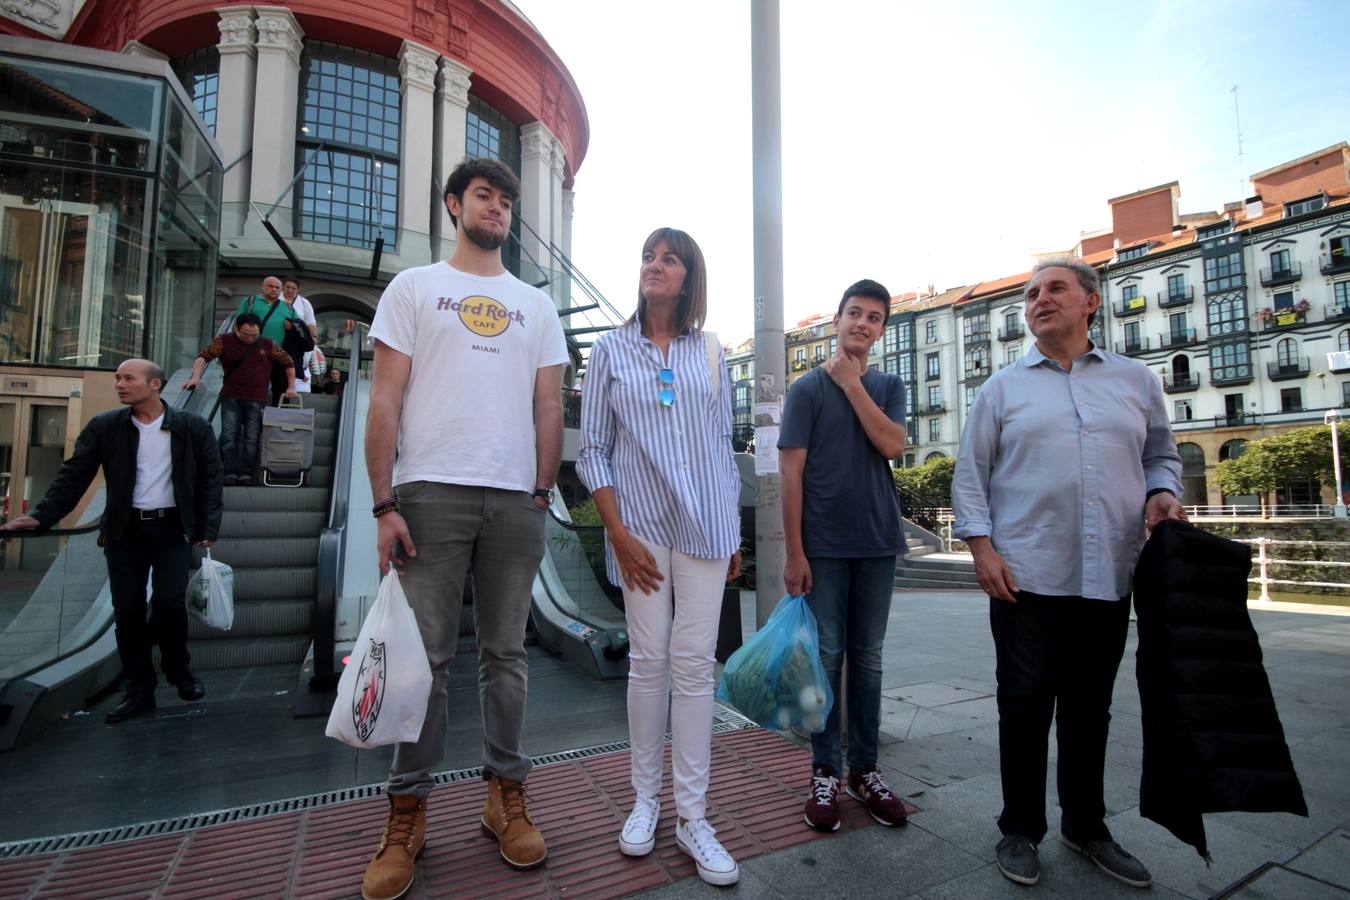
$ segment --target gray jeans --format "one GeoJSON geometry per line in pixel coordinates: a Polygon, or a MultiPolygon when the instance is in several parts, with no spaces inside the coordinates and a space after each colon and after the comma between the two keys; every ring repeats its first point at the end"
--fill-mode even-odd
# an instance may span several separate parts
{"type": "Polygon", "coordinates": [[[405,560],[401,582],[418,622],[433,676],[426,719],[418,742],[397,744],[386,792],[427,796],[433,785],[432,770],[441,763],[446,739],[448,670],[457,650],[465,574],[471,569],[474,581],[474,619],[479,657],[479,696],[484,735],[483,766],[501,778],[524,781],[531,763],[520,747],[527,693],[527,661],[524,640],[533,582],[544,552],[545,514],[525,492],[428,482],[410,482],[396,488],[401,511],[418,554],[405,560]]]}

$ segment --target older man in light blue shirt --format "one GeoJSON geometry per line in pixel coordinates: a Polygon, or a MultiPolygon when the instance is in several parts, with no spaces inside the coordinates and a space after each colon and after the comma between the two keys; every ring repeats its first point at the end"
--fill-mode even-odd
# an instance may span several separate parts
{"type": "Polygon", "coordinates": [[[1152,884],[1147,868],[1112,840],[1104,821],[1103,776],[1111,694],[1125,642],[1133,570],[1149,527],[1164,518],[1185,518],[1179,500],[1181,467],[1158,380],[1143,364],[1094,347],[1087,331],[1101,304],[1097,272],[1080,260],[1061,259],[1039,262],[1025,287],[1025,316],[1037,343],[1022,360],[994,375],[978,392],[963,433],[952,489],[957,535],[971,546],[978,580],[988,595],[996,652],[1004,808],[998,822],[1003,835],[996,853],[1001,872],[1016,883],[1035,884],[1041,871],[1036,847],[1047,831],[1044,798],[1050,719],[1058,720],[1058,774],[1062,840],[1118,880],[1140,888],[1152,884]]]}

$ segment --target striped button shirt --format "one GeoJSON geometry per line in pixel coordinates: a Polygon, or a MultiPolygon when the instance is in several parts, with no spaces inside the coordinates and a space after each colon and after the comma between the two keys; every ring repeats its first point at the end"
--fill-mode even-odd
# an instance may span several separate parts
{"type": "MultiPolygon", "coordinates": [[[[623,525],[635,535],[698,559],[728,558],[740,548],[738,500],[741,485],[731,448],[731,399],[723,355],[718,349],[718,395],[713,397],[708,355],[702,333],[691,329],[671,341],[667,360],[634,322],[603,335],[592,347],[582,392],[581,443],[576,465],[577,473],[592,493],[603,487],[613,487],[623,525]],[[657,396],[663,386],[657,372],[665,366],[674,372],[675,403],[662,407],[657,396]]],[[[606,543],[607,572],[612,583],[623,583],[607,536],[606,543]]]]}

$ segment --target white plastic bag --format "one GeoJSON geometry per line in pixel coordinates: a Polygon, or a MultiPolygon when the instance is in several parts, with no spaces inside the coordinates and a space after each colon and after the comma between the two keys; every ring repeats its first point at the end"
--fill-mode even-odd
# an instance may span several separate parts
{"type": "Polygon", "coordinates": [[[408,604],[398,577],[392,570],[382,580],[376,602],[367,615],[338,685],[337,696],[326,727],[326,735],[361,749],[419,739],[425,718],[432,677],[426,653],[414,614],[408,604]]]}
{"type": "Polygon", "coordinates": [[[187,591],[187,605],[189,612],[210,627],[229,631],[232,627],[234,614],[233,603],[233,572],[230,566],[213,560],[208,550],[199,568],[189,580],[187,591]]]}

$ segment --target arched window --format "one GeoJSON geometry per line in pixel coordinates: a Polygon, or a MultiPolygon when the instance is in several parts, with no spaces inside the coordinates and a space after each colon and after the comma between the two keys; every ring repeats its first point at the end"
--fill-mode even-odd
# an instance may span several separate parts
{"type": "Polygon", "coordinates": [[[1184,354],[1178,354],[1171,359],[1171,369],[1174,381],[1178,383],[1184,383],[1189,379],[1190,369],[1189,357],[1184,354]]]}
{"type": "Polygon", "coordinates": [[[1298,350],[1297,341],[1292,338],[1286,338],[1279,341],[1277,345],[1277,356],[1278,364],[1281,369],[1297,365],[1297,356],[1298,350]]]}
{"type": "Polygon", "coordinates": [[[930,453],[925,457],[924,462],[926,463],[935,459],[940,459],[945,458],[945,454],[935,451],[930,453]]]}
{"type": "Polygon", "coordinates": [[[1179,443],[1177,449],[1182,461],[1182,478],[1183,494],[1181,500],[1184,505],[1208,505],[1205,452],[1201,446],[1192,442],[1179,443]]]}
{"type": "Polygon", "coordinates": [[[1242,439],[1234,439],[1224,443],[1219,450],[1219,457],[1220,461],[1224,461],[1237,458],[1241,456],[1245,449],[1246,441],[1242,439]]]}

